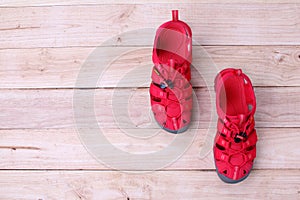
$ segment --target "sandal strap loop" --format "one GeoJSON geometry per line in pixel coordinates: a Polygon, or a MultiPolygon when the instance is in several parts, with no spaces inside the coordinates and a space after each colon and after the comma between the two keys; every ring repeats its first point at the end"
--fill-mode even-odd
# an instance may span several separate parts
{"type": "Polygon", "coordinates": [[[216,160],[220,160],[223,161],[228,162],[230,157],[227,153],[225,153],[218,149],[216,149],[215,152],[215,156],[216,160]]]}
{"type": "Polygon", "coordinates": [[[168,99],[168,93],[164,90],[155,84],[152,83],[151,87],[152,86],[151,88],[150,86],[150,94],[155,97],[157,98],[164,99],[168,99]]]}

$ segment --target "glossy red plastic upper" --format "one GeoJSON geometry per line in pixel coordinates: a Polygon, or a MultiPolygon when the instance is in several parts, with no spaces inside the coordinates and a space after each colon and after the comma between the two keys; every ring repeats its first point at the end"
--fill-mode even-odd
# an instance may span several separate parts
{"type": "Polygon", "coordinates": [[[191,77],[191,72],[190,67],[192,60],[192,35],[190,27],[185,23],[178,19],[178,11],[173,9],[172,14],[173,18],[172,20],[161,25],[157,30],[154,43],[152,59],[154,64],[152,72],[152,82],[150,86],[151,106],[156,120],[161,127],[166,130],[173,133],[177,133],[185,131],[191,120],[192,100],[192,87],[190,83],[191,77]]]}
{"type": "Polygon", "coordinates": [[[225,69],[218,74],[215,80],[216,102],[217,113],[219,117],[216,138],[215,136],[214,153],[215,163],[218,174],[223,181],[230,183],[236,183],[246,178],[252,168],[254,160],[256,156],[256,147],[257,137],[255,128],[254,115],[256,108],[256,100],[252,84],[248,76],[247,76],[239,69],[225,69]]]}

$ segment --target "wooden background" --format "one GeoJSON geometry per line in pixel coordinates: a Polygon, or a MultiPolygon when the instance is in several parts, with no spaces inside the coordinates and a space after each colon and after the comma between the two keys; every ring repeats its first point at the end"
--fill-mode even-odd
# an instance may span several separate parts
{"type": "MultiPolygon", "coordinates": [[[[149,2],[142,0],[128,4],[121,0],[116,2],[89,0],[84,2],[75,0],[66,1],[48,0],[43,1],[1,0],[0,7],[0,199],[28,199],[37,200],[60,199],[149,199],[153,200],[168,199],[300,199],[300,43],[300,3],[296,0],[273,1],[268,3],[261,1],[249,1],[245,4],[238,1],[188,1],[179,5],[173,1],[149,2]],[[191,26],[194,38],[206,50],[220,70],[226,67],[241,67],[251,78],[255,87],[258,104],[256,118],[259,139],[257,157],[252,173],[247,180],[236,185],[223,184],[216,175],[211,151],[204,159],[199,157],[200,149],[205,145],[206,131],[205,127],[200,128],[194,142],[181,158],[167,167],[155,172],[141,173],[127,173],[115,171],[96,161],[87,151],[81,143],[75,130],[72,101],[76,78],[80,68],[93,50],[106,40],[123,32],[143,28],[155,28],[169,19],[171,9],[179,9],[181,19],[185,21],[191,26]]],[[[142,40],[137,37],[129,42],[124,38],[117,38],[113,48],[145,48],[132,55],[127,55],[112,63],[111,71],[96,89],[96,99],[110,110],[109,94],[115,91],[124,95],[134,90],[137,99],[144,103],[137,104],[138,111],[131,117],[138,123],[146,123],[148,119],[143,119],[141,111],[149,111],[148,98],[148,88],[141,87],[133,80],[124,88],[118,88],[115,81],[119,78],[132,66],[151,62],[151,48],[154,35],[145,32],[147,40],[142,40]]],[[[120,130],[112,125],[111,115],[99,109],[95,114],[104,120],[105,133],[112,143],[125,151],[136,152],[154,151],[165,147],[173,136],[165,134],[160,135],[150,143],[124,136],[120,130]]],[[[210,98],[202,81],[193,80],[195,91],[200,97],[201,122],[210,120],[205,108],[209,107],[210,98]]],[[[151,82],[148,72],[136,78],[151,82]]],[[[214,79],[214,74],[203,74],[208,79],[214,79]]],[[[100,46],[109,52],[112,46],[100,46]]],[[[84,90],[92,90],[96,88],[84,88],[84,90]]]]}

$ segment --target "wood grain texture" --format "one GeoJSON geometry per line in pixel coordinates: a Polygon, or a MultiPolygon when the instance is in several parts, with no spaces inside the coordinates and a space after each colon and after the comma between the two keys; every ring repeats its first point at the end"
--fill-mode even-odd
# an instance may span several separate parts
{"type": "MultiPolygon", "coordinates": [[[[105,68],[104,74],[95,87],[130,87],[149,86],[152,67],[152,47],[100,47],[106,54],[101,54],[94,58],[93,52],[98,51],[94,48],[89,48],[80,47],[76,48],[48,48],[26,49],[6,49],[0,50],[0,88],[75,88],[76,79],[81,68],[88,63],[96,68],[105,68]],[[101,64],[105,58],[110,61],[106,67],[101,64]],[[121,55],[116,56],[115,51],[126,52],[121,55]],[[127,74],[131,74],[129,79],[124,78],[127,74]]],[[[194,46],[192,80],[193,87],[202,87],[211,84],[208,80],[213,81],[218,71],[227,67],[241,68],[252,80],[254,86],[300,86],[300,46],[294,46],[208,46],[202,47],[194,46]]]]}
{"type": "MultiPolygon", "coordinates": [[[[189,0],[182,4],[172,0],[153,1],[143,0],[124,1],[70,0],[33,0],[29,2],[24,0],[0,0],[0,189],[0,200],[32,199],[39,200],[109,199],[113,200],[202,199],[300,199],[300,193],[300,134],[300,80],[300,5],[298,0],[222,0],[189,0]],[[190,129],[183,135],[167,134],[158,127],[151,114],[148,89],[150,81],[152,46],[156,27],[171,19],[171,9],[179,9],[181,19],[188,23],[193,31],[193,84],[199,105],[194,104],[194,116],[190,129]],[[229,185],[220,181],[216,174],[211,149],[215,132],[214,110],[214,92],[211,92],[214,78],[218,71],[228,67],[240,68],[252,79],[257,100],[256,124],[259,140],[257,144],[257,156],[253,170],[248,179],[239,184],[229,185]],[[158,171],[147,171],[143,168],[130,168],[125,172],[118,172],[88,152],[76,130],[76,125],[90,128],[94,114],[103,134],[110,144],[124,152],[147,155],[170,147],[174,151],[185,145],[181,143],[176,148],[171,146],[176,139],[185,139],[196,133],[182,152],[174,160],[167,156],[138,163],[121,156],[115,156],[110,158],[128,166],[152,166],[168,159],[168,164],[160,167],[158,171]],[[90,66],[92,70],[85,79],[91,81],[81,85],[76,82],[81,66],[90,66]],[[76,101],[82,106],[81,121],[73,117],[77,107],[76,101]],[[110,62],[101,77],[94,74],[101,68],[104,60],[110,62]],[[94,97],[95,112],[87,112],[89,107],[87,97],[94,97]],[[95,75],[99,82],[91,84],[95,75]],[[79,93],[83,99],[78,99],[73,96],[79,93]]],[[[96,145],[107,147],[103,138],[96,145]]],[[[107,157],[111,156],[109,149],[102,152],[107,157]]]]}
{"type": "MultiPolygon", "coordinates": [[[[95,169],[104,170],[109,170],[108,163],[102,164],[87,152],[80,140],[77,132],[73,129],[25,130],[1,130],[0,133],[1,138],[0,143],[0,169],[37,169],[35,170],[47,169],[76,170],[80,169],[87,170],[95,169]]],[[[299,128],[258,128],[257,131],[259,139],[257,146],[257,157],[254,165],[254,169],[300,169],[300,152],[296,150],[300,144],[299,128]],[[286,147],[288,143],[289,148],[286,147]]],[[[131,153],[142,153],[146,155],[167,148],[176,136],[156,129],[152,129],[154,136],[146,139],[129,129],[104,129],[102,132],[111,144],[123,151],[131,153]]],[[[196,131],[196,136],[192,141],[186,152],[176,160],[170,160],[168,166],[161,169],[166,170],[195,170],[214,169],[214,162],[211,148],[206,150],[208,154],[204,159],[199,156],[199,152],[205,148],[204,142],[206,142],[209,132],[205,129],[194,130],[190,129],[186,134],[196,131]]],[[[148,165],[154,162],[161,163],[163,157],[154,160],[145,161],[144,165],[148,165]]],[[[119,155],[118,159],[120,163],[125,162],[129,163],[132,161],[126,160],[119,155]]]]}
{"type": "MultiPolygon", "coordinates": [[[[40,128],[74,128],[73,90],[1,90],[0,103],[2,108],[0,118],[0,127],[5,129],[40,128]]],[[[101,127],[106,128],[117,128],[120,126],[126,128],[158,128],[151,116],[149,97],[149,92],[147,88],[145,89],[109,89],[87,90],[78,90],[83,98],[78,100],[82,103],[77,108],[85,105],[88,100],[85,96],[95,91],[95,110],[96,118],[101,127]]],[[[300,91],[299,87],[276,88],[270,87],[265,88],[259,87],[255,89],[257,100],[256,127],[300,127],[300,122],[299,118],[300,112],[299,97],[300,91]]],[[[197,96],[194,105],[194,113],[191,128],[208,128],[210,121],[211,113],[214,113],[211,102],[215,99],[211,99],[209,91],[207,88],[194,89],[197,96]],[[199,105],[197,109],[196,105],[197,100],[199,105]],[[199,109],[198,113],[195,112],[199,109]]],[[[94,114],[90,114],[87,110],[83,110],[82,115],[84,121],[79,123],[79,126],[89,124],[94,114]]]]}
{"type": "Polygon", "coordinates": [[[130,5],[126,4],[85,6],[30,7],[0,8],[0,19],[2,22],[0,26],[0,38],[1,48],[17,48],[50,47],[91,46],[98,46],[113,36],[115,36],[108,45],[151,45],[154,37],[155,30],[161,23],[170,20],[170,10],[175,8],[180,10],[181,19],[187,22],[191,27],[193,31],[193,37],[196,43],[203,45],[300,45],[299,32],[300,8],[299,4],[266,4],[254,3],[252,4],[149,4],[145,5],[137,4],[130,5]],[[136,33],[128,34],[123,37],[118,34],[139,29],[144,30],[137,35],[136,33]],[[152,28],[152,30],[145,30],[145,28],[152,28]]]}
{"type": "MultiPolygon", "coordinates": [[[[112,2],[115,4],[137,4],[158,3],[162,4],[164,3],[168,3],[176,4],[181,3],[175,0],[133,0],[129,2],[130,1],[124,0],[113,0],[115,1],[107,0],[85,0],[87,1],[74,0],[33,0],[29,2],[25,0],[2,0],[0,3],[0,7],[10,7],[33,6],[52,6],[65,5],[69,6],[86,5],[88,5],[112,4],[112,2]]],[[[214,3],[224,3],[228,4],[237,3],[269,3],[269,4],[273,3],[277,4],[292,3],[298,3],[298,0],[188,0],[184,1],[185,4],[189,3],[193,4],[214,3]]]]}
{"type": "Polygon", "coordinates": [[[149,200],[164,199],[220,199],[232,199],[232,195],[239,196],[243,199],[299,199],[299,181],[300,177],[299,170],[292,170],[288,171],[280,170],[275,171],[269,170],[254,170],[250,177],[242,183],[237,185],[231,185],[222,183],[214,172],[198,171],[182,171],[160,172],[137,174],[130,174],[115,172],[102,172],[94,171],[88,172],[74,171],[27,171],[23,172],[17,171],[0,171],[0,184],[1,188],[0,195],[0,199],[77,199],[102,199],[113,200],[118,199],[122,200],[135,199],[145,199],[149,200]]]}

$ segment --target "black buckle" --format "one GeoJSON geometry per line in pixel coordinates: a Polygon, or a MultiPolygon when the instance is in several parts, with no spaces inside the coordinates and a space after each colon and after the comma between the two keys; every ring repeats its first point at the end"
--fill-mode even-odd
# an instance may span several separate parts
{"type": "Polygon", "coordinates": [[[245,139],[246,137],[247,139],[247,134],[244,132],[240,132],[240,133],[235,135],[234,140],[237,144],[238,143],[245,139]]]}

